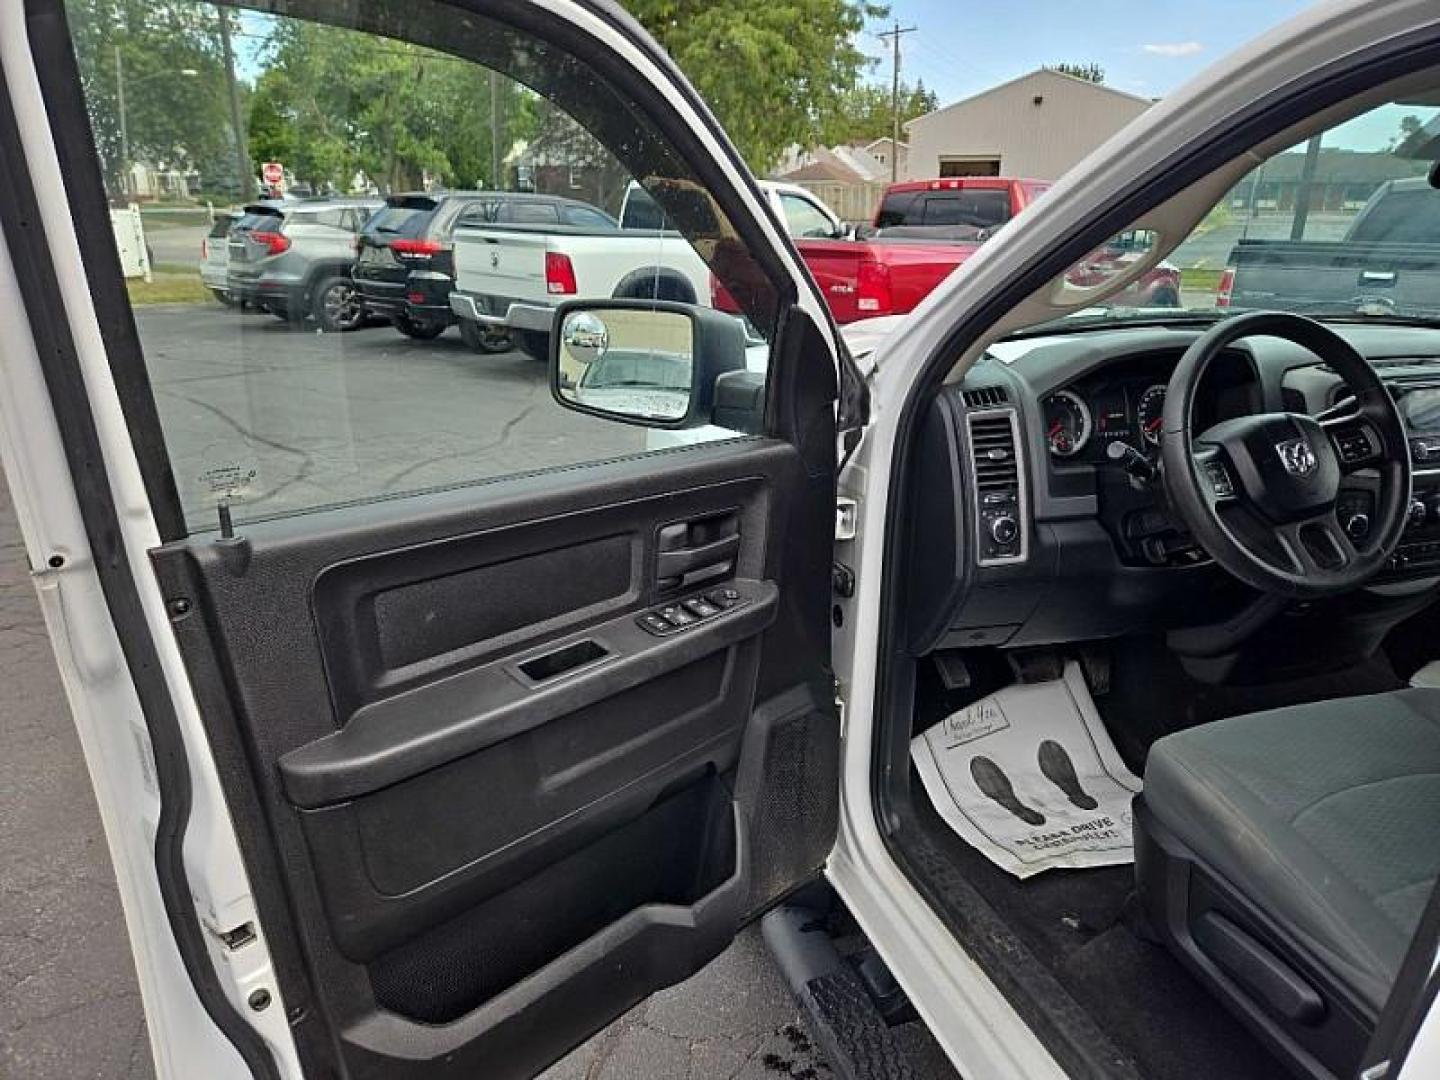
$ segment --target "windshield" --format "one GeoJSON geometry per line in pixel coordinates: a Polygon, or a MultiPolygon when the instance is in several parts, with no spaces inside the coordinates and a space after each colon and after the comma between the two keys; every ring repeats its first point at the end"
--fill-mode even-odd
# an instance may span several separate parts
{"type": "MultiPolygon", "coordinates": [[[[1440,320],[1440,191],[1431,186],[1426,175],[1440,151],[1440,107],[1422,102],[1393,102],[1371,110],[1272,157],[1236,183],[1167,258],[1112,295],[1065,318],[1064,323],[1172,317],[1214,318],[1237,310],[1278,309],[1321,317],[1390,320],[1440,320]]],[[[1065,280],[1079,288],[1100,287],[1123,275],[1159,241],[1153,234],[1132,230],[1117,236],[1068,270],[1065,280]]]]}

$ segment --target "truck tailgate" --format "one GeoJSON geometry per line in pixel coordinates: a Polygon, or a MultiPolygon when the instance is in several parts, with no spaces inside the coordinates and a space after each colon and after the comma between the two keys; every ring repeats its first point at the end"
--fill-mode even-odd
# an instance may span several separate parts
{"type": "Polygon", "coordinates": [[[546,256],[549,249],[549,238],[545,233],[519,230],[462,228],[454,232],[454,254],[457,290],[473,294],[534,302],[549,302],[546,281],[546,256]]]}
{"type": "Polygon", "coordinates": [[[827,240],[796,240],[796,247],[814,276],[837,322],[842,324],[876,316],[908,313],[979,248],[979,244],[877,239],[867,241],[827,240]]]}

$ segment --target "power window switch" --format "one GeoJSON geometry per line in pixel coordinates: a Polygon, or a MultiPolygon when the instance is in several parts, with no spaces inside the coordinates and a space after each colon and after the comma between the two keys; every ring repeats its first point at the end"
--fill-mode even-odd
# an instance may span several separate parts
{"type": "Polygon", "coordinates": [[[680,605],[670,605],[660,610],[660,615],[674,627],[681,628],[692,625],[698,621],[697,617],[680,605]]]}
{"type": "Polygon", "coordinates": [[[639,616],[637,621],[642,628],[653,634],[662,635],[672,633],[677,629],[670,621],[653,612],[649,612],[639,616]]]}
{"type": "Polygon", "coordinates": [[[693,598],[683,602],[683,607],[699,618],[703,619],[719,614],[722,609],[703,598],[693,598]]]}

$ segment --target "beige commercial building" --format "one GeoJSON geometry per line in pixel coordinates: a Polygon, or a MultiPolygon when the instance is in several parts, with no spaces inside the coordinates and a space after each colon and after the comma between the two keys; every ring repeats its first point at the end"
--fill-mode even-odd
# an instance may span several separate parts
{"type": "Polygon", "coordinates": [[[906,175],[909,179],[972,175],[1017,176],[1053,181],[1151,105],[1151,100],[1048,69],[1040,69],[910,121],[907,127],[909,148],[906,175]]]}

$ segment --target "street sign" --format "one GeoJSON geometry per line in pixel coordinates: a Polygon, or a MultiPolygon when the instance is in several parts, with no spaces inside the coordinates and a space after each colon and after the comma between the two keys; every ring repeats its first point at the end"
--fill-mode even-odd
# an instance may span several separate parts
{"type": "Polygon", "coordinates": [[[282,184],[284,179],[284,172],[282,163],[276,162],[264,162],[261,167],[261,177],[266,184],[272,186],[278,186],[282,184]]]}

